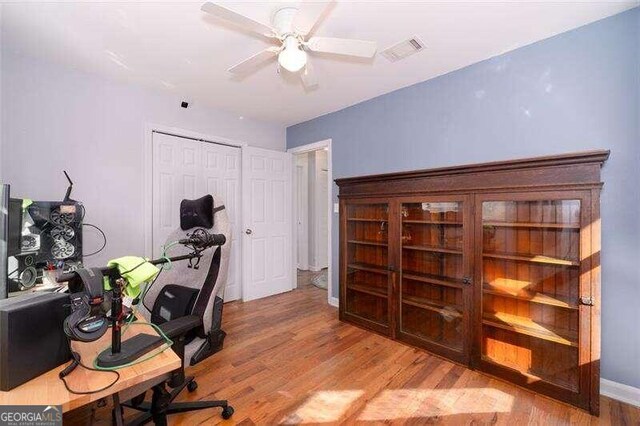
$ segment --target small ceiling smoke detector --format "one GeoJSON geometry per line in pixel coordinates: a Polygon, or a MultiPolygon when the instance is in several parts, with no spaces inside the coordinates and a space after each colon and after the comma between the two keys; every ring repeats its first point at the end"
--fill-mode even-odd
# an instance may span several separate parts
{"type": "Polygon", "coordinates": [[[399,60],[407,57],[424,49],[426,45],[417,37],[415,36],[407,40],[402,41],[382,51],[381,54],[383,56],[391,62],[395,62],[399,60]]]}

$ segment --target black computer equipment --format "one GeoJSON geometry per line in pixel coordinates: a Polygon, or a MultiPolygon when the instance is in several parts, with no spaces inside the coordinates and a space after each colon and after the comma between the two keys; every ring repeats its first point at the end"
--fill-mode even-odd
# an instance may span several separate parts
{"type": "Polygon", "coordinates": [[[8,211],[8,229],[7,252],[7,256],[12,256],[20,253],[21,249],[22,206],[23,199],[9,198],[8,211]]]}
{"type": "Polygon", "coordinates": [[[9,272],[8,258],[21,252],[22,202],[22,199],[15,199],[10,197],[10,185],[3,183],[0,187],[0,281],[0,299],[7,298],[7,283],[9,272]]]}
{"type": "Polygon", "coordinates": [[[0,300],[0,390],[8,391],[68,361],[71,357],[68,341],[63,330],[63,323],[70,311],[68,293],[30,293],[4,300],[0,300]]]}
{"type": "Polygon", "coordinates": [[[83,254],[82,231],[85,210],[82,204],[70,198],[73,184],[65,170],[65,175],[69,184],[62,201],[32,201],[23,204],[23,200],[9,200],[9,225],[11,238],[6,256],[9,256],[7,284],[3,286],[8,294],[15,294],[43,283],[43,278],[46,270],[58,270],[69,271],[82,267],[83,254]],[[18,222],[17,227],[12,226],[18,222]]]}
{"type": "Polygon", "coordinates": [[[9,204],[10,186],[3,183],[0,187],[0,300],[7,297],[8,262],[8,255],[9,225],[8,220],[9,216],[8,212],[9,208],[9,204]]]}

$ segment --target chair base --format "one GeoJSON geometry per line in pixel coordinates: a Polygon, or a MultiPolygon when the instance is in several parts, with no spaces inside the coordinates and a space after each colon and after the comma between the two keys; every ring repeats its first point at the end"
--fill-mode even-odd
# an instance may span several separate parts
{"type": "MultiPolygon", "coordinates": [[[[182,384],[168,392],[163,383],[153,387],[153,394],[151,402],[143,402],[145,393],[121,405],[144,412],[126,424],[133,426],[143,425],[152,421],[159,426],[167,426],[167,415],[187,412],[211,408],[222,408],[222,418],[229,419],[234,413],[234,409],[228,404],[227,400],[184,402],[172,402],[186,386],[190,392],[195,391],[197,384],[192,376],[185,378],[182,384]]],[[[116,415],[114,410],[114,419],[116,415]]]]}

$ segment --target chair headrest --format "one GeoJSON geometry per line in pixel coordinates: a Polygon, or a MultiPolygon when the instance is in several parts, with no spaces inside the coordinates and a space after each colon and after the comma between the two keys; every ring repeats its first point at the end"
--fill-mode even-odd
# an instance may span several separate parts
{"type": "Polygon", "coordinates": [[[213,214],[214,216],[214,201],[212,195],[209,194],[195,200],[189,200],[185,199],[181,201],[180,208],[180,226],[182,230],[186,230],[198,227],[209,229],[213,227],[214,223],[213,214]]]}

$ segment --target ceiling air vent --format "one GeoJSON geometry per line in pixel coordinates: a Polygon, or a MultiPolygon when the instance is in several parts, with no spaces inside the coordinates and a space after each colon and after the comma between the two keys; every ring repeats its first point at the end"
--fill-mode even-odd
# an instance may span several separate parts
{"type": "Polygon", "coordinates": [[[380,53],[387,59],[392,62],[396,62],[424,49],[425,45],[418,37],[413,37],[407,40],[402,41],[388,48],[380,53]]]}

